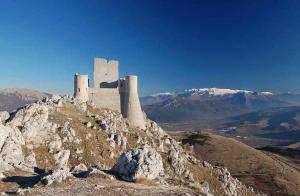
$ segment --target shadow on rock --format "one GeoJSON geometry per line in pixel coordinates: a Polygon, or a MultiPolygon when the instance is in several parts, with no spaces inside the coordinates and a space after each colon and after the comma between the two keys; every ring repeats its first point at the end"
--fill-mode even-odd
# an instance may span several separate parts
{"type": "MultiPolygon", "coordinates": [[[[49,174],[47,173],[39,173],[38,175],[30,176],[9,176],[3,179],[2,181],[5,182],[15,183],[19,185],[20,186],[18,187],[23,189],[32,187],[38,183],[39,183],[42,178],[47,175],[49,174]]],[[[39,170],[37,171],[41,172],[44,170],[39,170]]]]}

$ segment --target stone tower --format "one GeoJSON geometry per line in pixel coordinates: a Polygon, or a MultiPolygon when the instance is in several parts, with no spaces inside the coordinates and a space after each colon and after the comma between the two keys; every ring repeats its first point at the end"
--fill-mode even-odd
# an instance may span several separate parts
{"type": "Polygon", "coordinates": [[[89,100],[88,91],[89,86],[88,84],[89,78],[88,80],[88,75],[81,75],[75,74],[74,79],[74,97],[81,100],[81,101],[85,102],[89,100]]]}
{"type": "Polygon", "coordinates": [[[94,74],[93,78],[94,80],[93,87],[89,87],[89,80],[87,75],[80,75],[76,74],[74,78],[74,97],[86,102],[90,102],[97,107],[102,108],[106,108],[118,111],[122,113],[123,117],[127,118],[132,125],[140,128],[145,130],[145,121],[142,109],[140,103],[138,93],[138,85],[137,76],[126,76],[125,79],[119,79],[119,65],[118,61],[112,60],[109,61],[105,59],[101,58],[94,58],[94,74]]]}
{"type": "Polygon", "coordinates": [[[118,61],[112,60],[109,61],[105,59],[101,58],[95,58],[94,61],[94,88],[118,88],[119,72],[118,63],[119,65],[118,61]]]}
{"type": "Polygon", "coordinates": [[[126,76],[125,81],[124,110],[124,117],[128,119],[134,126],[139,127],[143,129],[145,129],[145,121],[143,113],[141,107],[138,94],[138,77],[136,76],[126,76]]]}

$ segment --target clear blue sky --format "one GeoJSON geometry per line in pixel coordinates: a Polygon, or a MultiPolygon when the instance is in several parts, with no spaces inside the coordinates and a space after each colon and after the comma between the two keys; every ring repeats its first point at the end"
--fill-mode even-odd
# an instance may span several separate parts
{"type": "Polygon", "coordinates": [[[27,87],[50,92],[65,94],[72,94],[73,88],[73,74],[77,72],[82,73],[88,73],[92,78],[93,58],[97,56],[120,60],[121,77],[127,74],[138,74],[140,82],[140,94],[145,95],[158,92],[183,90],[187,88],[210,87],[217,87],[281,92],[290,91],[300,93],[300,0],[225,0],[221,1],[207,0],[183,0],[179,1],[169,0],[132,1],[122,0],[117,1],[67,0],[0,0],[0,88],[11,87],[27,87]]]}

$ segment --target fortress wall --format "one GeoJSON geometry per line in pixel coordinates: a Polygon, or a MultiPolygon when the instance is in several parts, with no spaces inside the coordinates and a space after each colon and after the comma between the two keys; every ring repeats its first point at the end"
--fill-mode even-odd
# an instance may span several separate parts
{"type": "Polygon", "coordinates": [[[118,88],[119,71],[118,68],[118,61],[113,60],[107,61],[106,59],[100,58],[95,58],[94,61],[94,88],[118,88]]]}
{"type": "Polygon", "coordinates": [[[138,77],[136,76],[126,76],[125,81],[125,91],[124,110],[124,117],[126,117],[132,124],[133,125],[142,129],[145,129],[145,121],[143,113],[141,107],[138,94],[138,77]]]}
{"type": "Polygon", "coordinates": [[[107,88],[107,89],[94,88],[90,88],[89,91],[89,101],[93,103],[96,107],[103,108],[107,108],[121,112],[120,94],[118,89],[111,89],[107,88]]]}
{"type": "Polygon", "coordinates": [[[125,80],[124,78],[120,78],[119,81],[119,87],[120,97],[121,109],[121,113],[124,114],[125,114],[125,106],[124,108],[125,102],[125,89],[126,91],[125,87],[126,83],[125,85],[125,80]]]}
{"type": "Polygon", "coordinates": [[[85,102],[89,100],[88,93],[88,79],[89,81],[88,75],[81,75],[75,74],[74,79],[74,97],[81,100],[85,102]]]}

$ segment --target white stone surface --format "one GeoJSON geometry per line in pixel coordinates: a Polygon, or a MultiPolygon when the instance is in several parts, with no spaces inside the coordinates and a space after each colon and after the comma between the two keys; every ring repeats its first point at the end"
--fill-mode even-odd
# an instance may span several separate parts
{"type": "Polygon", "coordinates": [[[46,175],[48,176],[43,177],[41,181],[46,185],[48,186],[54,183],[55,181],[55,183],[59,183],[65,180],[69,177],[72,177],[72,174],[68,171],[70,170],[62,169],[56,169],[58,170],[54,170],[52,174],[46,175]]]}
{"type": "Polygon", "coordinates": [[[7,111],[0,111],[0,124],[4,124],[7,119],[9,119],[10,115],[7,111]]]}
{"type": "Polygon", "coordinates": [[[126,76],[125,83],[125,94],[124,113],[124,117],[126,117],[132,124],[133,125],[142,129],[145,129],[145,121],[143,113],[141,107],[138,94],[138,85],[137,76],[126,76]]]}
{"type": "Polygon", "coordinates": [[[0,125],[0,173],[13,168],[14,166],[18,166],[19,165],[23,162],[24,158],[21,145],[25,144],[24,143],[24,140],[20,131],[6,126],[0,125]]]}
{"type": "Polygon", "coordinates": [[[89,98],[88,95],[88,75],[80,75],[76,74],[74,77],[74,97],[77,99],[81,100],[83,102],[87,102],[89,98]]]}
{"type": "Polygon", "coordinates": [[[148,146],[143,146],[143,147],[132,149],[130,149],[122,153],[117,162],[112,169],[112,171],[116,172],[119,176],[125,180],[129,181],[133,181],[138,179],[140,178],[147,179],[151,180],[157,178],[162,175],[163,175],[164,172],[162,159],[159,153],[154,149],[148,146]]]}

